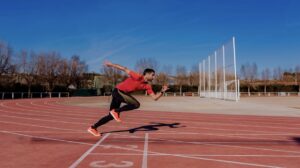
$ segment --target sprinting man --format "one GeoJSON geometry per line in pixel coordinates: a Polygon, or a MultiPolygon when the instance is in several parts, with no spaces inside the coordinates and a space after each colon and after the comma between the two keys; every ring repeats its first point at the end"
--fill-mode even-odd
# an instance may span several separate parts
{"type": "Polygon", "coordinates": [[[142,75],[126,68],[126,67],[106,61],[104,64],[108,67],[112,67],[126,72],[129,76],[127,79],[117,85],[112,92],[112,99],[110,107],[110,111],[109,114],[100,119],[100,120],[90,127],[88,128],[88,132],[95,136],[102,136],[97,130],[97,128],[105,124],[114,119],[118,122],[121,122],[120,116],[120,112],[132,110],[136,109],[140,107],[140,103],[129,93],[139,90],[146,90],[149,95],[156,101],[163,95],[166,90],[168,90],[168,86],[166,85],[163,86],[160,92],[155,94],[149,82],[153,81],[156,72],[152,69],[145,69],[142,75]],[[126,105],[120,107],[122,103],[126,103],[126,105]]]}

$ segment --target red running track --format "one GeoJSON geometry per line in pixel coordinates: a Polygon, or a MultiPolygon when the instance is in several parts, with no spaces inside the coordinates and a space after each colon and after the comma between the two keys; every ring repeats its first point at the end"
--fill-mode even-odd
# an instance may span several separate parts
{"type": "Polygon", "coordinates": [[[108,112],[104,109],[73,106],[68,104],[74,102],[88,102],[91,98],[67,98],[63,99],[29,99],[0,101],[0,132],[1,140],[0,167],[21,167],[25,168],[42,167],[51,167],[55,168],[62,167],[131,167],[154,168],[160,167],[175,168],[187,167],[192,168],[207,167],[220,168],[263,167],[267,168],[284,167],[300,167],[300,118],[284,117],[271,117],[236,115],[224,115],[178,112],[134,111],[122,113],[122,123],[112,122],[98,129],[103,133],[101,138],[94,137],[87,133],[86,129],[93,123],[108,112]]]}

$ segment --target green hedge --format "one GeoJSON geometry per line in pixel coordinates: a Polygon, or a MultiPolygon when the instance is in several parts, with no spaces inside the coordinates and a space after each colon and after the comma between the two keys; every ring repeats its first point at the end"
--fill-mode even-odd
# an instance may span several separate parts
{"type": "Polygon", "coordinates": [[[77,89],[79,90],[75,90],[75,91],[71,93],[71,96],[97,96],[97,90],[95,89],[77,89]]]}
{"type": "MultiPolygon", "coordinates": [[[[18,83],[14,83],[16,84],[8,85],[0,85],[0,92],[26,92],[28,91],[28,87],[29,86],[18,83]]],[[[44,92],[46,91],[44,87],[40,85],[32,85],[31,88],[31,92],[44,92]]]]}
{"type": "MultiPolygon", "coordinates": [[[[269,92],[298,92],[299,90],[299,85],[284,85],[278,84],[276,85],[267,85],[266,89],[268,93],[269,92]]],[[[258,85],[254,87],[250,87],[250,91],[253,92],[264,92],[264,85],[258,85]]],[[[240,92],[248,92],[248,89],[247,85],[241,85],[240,88],[240,92]]]]}

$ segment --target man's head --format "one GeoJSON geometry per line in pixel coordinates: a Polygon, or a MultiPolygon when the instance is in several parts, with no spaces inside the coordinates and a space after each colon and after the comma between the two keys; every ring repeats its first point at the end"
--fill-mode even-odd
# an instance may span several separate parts
{"type": "Polygon", "coordinates": [[[143,75],[145,80],[150,82],[153,81],[153,80],[155,76],[155,71],[152,69],[148,68],[144,70],[143,75]]]}

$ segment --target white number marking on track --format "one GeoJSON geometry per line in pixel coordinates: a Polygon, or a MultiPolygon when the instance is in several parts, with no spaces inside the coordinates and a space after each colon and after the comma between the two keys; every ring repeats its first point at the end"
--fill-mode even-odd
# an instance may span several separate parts
{"type": "Polygon", "coordinates": [[[90,167],[95,168],[102,168],[113,167],[117,168],[130,167],[134,165],[133,162],[127,161],[121,161],[120,164],[112,163],[106,163],[106,161],[95,161],[90,163],[90,167]]]}

